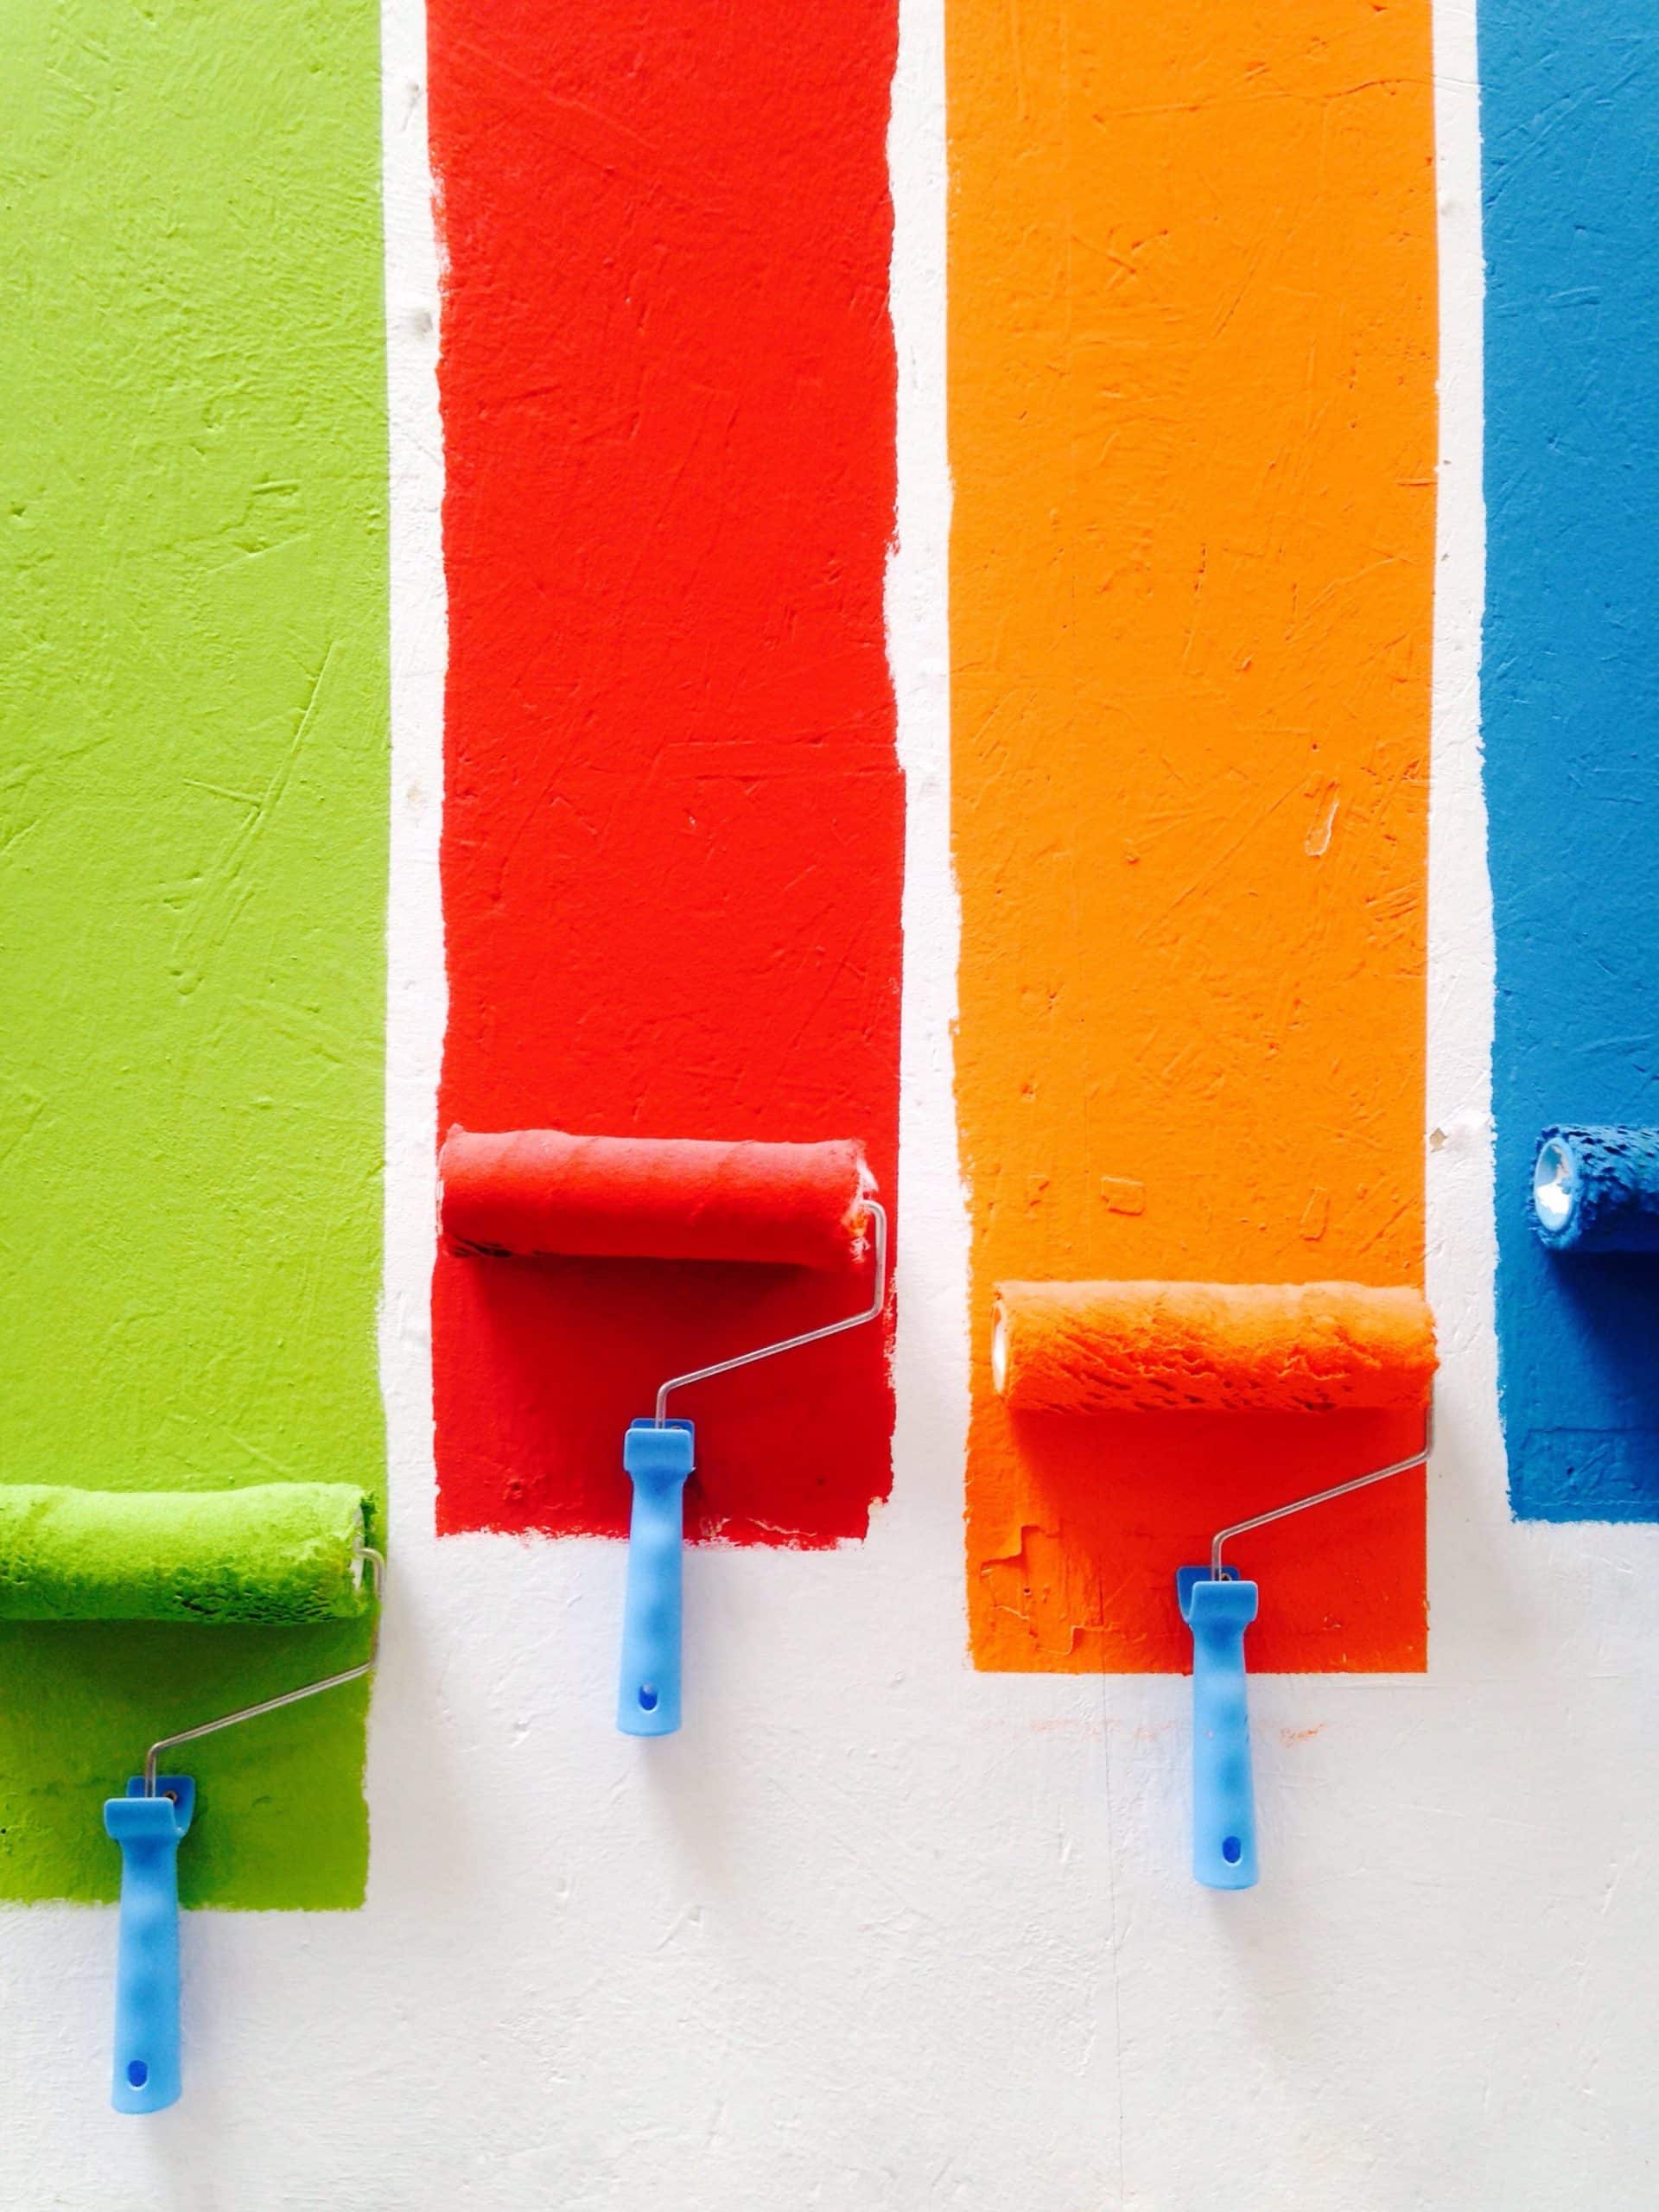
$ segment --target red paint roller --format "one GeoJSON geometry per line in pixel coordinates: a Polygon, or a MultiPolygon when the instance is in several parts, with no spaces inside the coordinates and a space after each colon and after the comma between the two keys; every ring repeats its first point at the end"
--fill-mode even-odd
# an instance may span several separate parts
{"type": "Polygon", "coordinates": [[[847,1264],[863,1235],[872,1182],[858,1145],[849,1141],[801,1144],[580,1136],[551,1129],[480,1134],[452,1129],[440,1155],[442,1225],[452,1249],[465,1255],[561,1255],[741,1262],[829,1268],[847,1264]]]}
{"type": "Polygon", "coordinates": [[[1178,1602],[1194,1637],[1194,1876],[1211,1888],[1247,1888],[1258,1878],[1243,1634],[1257,1612],[1258,1586],[1230,1574],[1221,1555],[1227,1539],[1424,1463],[1429,1451],[1436,1354],[1433,1316],[1417,1289],[1337,1283],[1251,1285],[1146,1281],[1006,1282],[997,1289],[991,1352],[995,1387],[1015,1412],[1071,1414],[1181,1411],[1318,1414],[1415,1406],[1426,1409],[1425,1445],[1409,1457],[1238,1522],[1215,1535],[1208,1565],[1179,1571],[1178,1602]]]}
{"type": "Polygon", "coordinates": [[[551,1129],[480,1134],[453,1128],[440,1152],[441,1228],[452,1251],[473,1258],[573,1256],[841,1268],[858,1257],[870,1232],[874,1277],[871,1304],[849,1317],[664,1382],[652,1417],[633,1421],[624,1436],[623,1465],[633,1484],[618,1726],[631,1735],[665,1735],[680,1726],[683,1485],[693,1466],[693,1424],[667,1418],[669,1394],[690,1384],[820,1340],[880,1318],[886,1301],[887,1221],[860,1147],[851,1140],[803,1144],[582,1136],[551,1129]]]}

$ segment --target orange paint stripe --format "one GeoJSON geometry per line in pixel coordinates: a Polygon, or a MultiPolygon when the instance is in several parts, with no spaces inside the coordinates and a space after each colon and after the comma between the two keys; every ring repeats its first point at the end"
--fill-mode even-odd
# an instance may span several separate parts
{"type": "MultiPolygon", "coordinates": [[[[991,1288],[1001,1276],[1421,1280],[1425,907],[1434,454],[1435,264],[1429,0],[1168,0],[1154,8],[951,0],[949,65],[954,180],[950,303],[955,839],[963,912],[957,1100],[972,1207],[973,1398],[968,1497],[969,1606],[977,1663],[1005,1669],[1170,1671],[1191,1660],[1172,1585],[1218,1525],[1408,1450],[1418,1424],[1396,1415],[1007,1417],[989,1387],[991,1288]]],[[[1291,1669],[1420,1668],[1426,1656],[1423,1484],[1414,1474],[1239,1543],[1238,1562],[1263,1585],[1252,1665],[1291,1669]]]]}

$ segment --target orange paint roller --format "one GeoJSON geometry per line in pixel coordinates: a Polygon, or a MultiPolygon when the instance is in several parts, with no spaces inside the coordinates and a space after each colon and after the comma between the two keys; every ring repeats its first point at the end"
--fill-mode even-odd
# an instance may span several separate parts
{"type": "Polygon", "coordinates": [[[669,1395],[689,1385],[878,1320],[886,1301],[887,1224],[861,1148],[854,1141],[798,1143],[583,1136],[550,1128],[480,1134],[452,1128],[440,1155],[441,1224],[451,1250],[469,1258],[575,1256],[729,1262],[832,1268],[854,1262],[868,1238],[873,1248],[873,1294],[868,1306],[844,1319],[663,1382],[652,1415],[632,1422],[624,1437],[623,1463],[633,1485],[617,1726],[630,1735],[665,1735],[680,1726],[683,1487],[694,1463],[693,1424],[667,1418],[669,1395]]]}
{"type": "Polygon", "coordinates": [[[1257,1612],[1258,1586],[1230,1574],[1222,1559],[1226,1540],[1424,1463],[1432,1437],[1432,1387],[1437,1360],[1432,1314],[1418,1290],[1339,1283],[1250,1285],[1154,1281],[1007,1282],[997,1287],[991,1355],[995,1387],[1014,1411],[1084,1415],[1141,1412],[1308,1413],[1421,1406],[1426,1415],[1424,1446],[1405,1459],[1237,1522],[1217,1533],[1207,1566],[1179,1570],[1178,1603],[1194,1638],[1193,1873],[1208,1887],[1250,1887],[1258,1877],[1243,1634],[1257,1612]]]}
{"type": "Polygon", "coordinates": [[[1009,1282],[998,1287],[992,1351],[995,1386],[1014,1409],[1088,1414],[1130,1411],[1243,1411],[1310,1412],[1424,1403],[1436,1363],[1433,1319],[1421,1294],[1411,1287],[1376,1288],[1341,1282],[1255,1285],[1142,1281],[1009,1282]]]}

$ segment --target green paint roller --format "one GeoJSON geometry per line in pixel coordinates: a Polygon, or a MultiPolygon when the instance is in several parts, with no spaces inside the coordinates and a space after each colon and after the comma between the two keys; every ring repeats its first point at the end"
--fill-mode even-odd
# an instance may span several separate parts
{"type": "Polygon", "coordinates": [[[112,2101],[124,2113],[160,2111],[181,2095],[176,1854],[194,1811],[193,1779],[156,1771],[162,1751],[359,1678],[375,1665],[384,1559],[365,1541],[369,1500],[354,1484],[292,1482],[202,1492],[100,1491],[42,1484],[0,1485],[0,1618],[30,1621],[118,1620],[278,1625],[330,1622],[376,1613],[375,1643],[361,1664],[160,1738],[148,1748],[142,1771],[104,1806],[105,1827],[123,1852],[112,2101]]]}
{"type": "Polygon", "coordinates": [[[373,1603],[362,1573],[365,1500],[353,1485],[296,1482],[206,1492],[98,1491],[34,1484],[0,1487],[0,1618],[35,1620],[97,1619],[286,1624],[360,1617],[373,1603]]]}

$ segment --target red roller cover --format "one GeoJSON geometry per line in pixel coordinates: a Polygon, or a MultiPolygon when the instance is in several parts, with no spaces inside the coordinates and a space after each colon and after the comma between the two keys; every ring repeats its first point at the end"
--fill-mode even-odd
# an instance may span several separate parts
{"type": "Polygon", "coordinates": [[[441,1154],[442,1223],[451,1249],[460,1253],[719,1261],[828,1268],[847,1264],[866,1225],[864,1195],[872,1185],[857,1142],[780,1143],[582,1136],[549,1128],[485,1134],[451,1129],[441,1154]]]}

